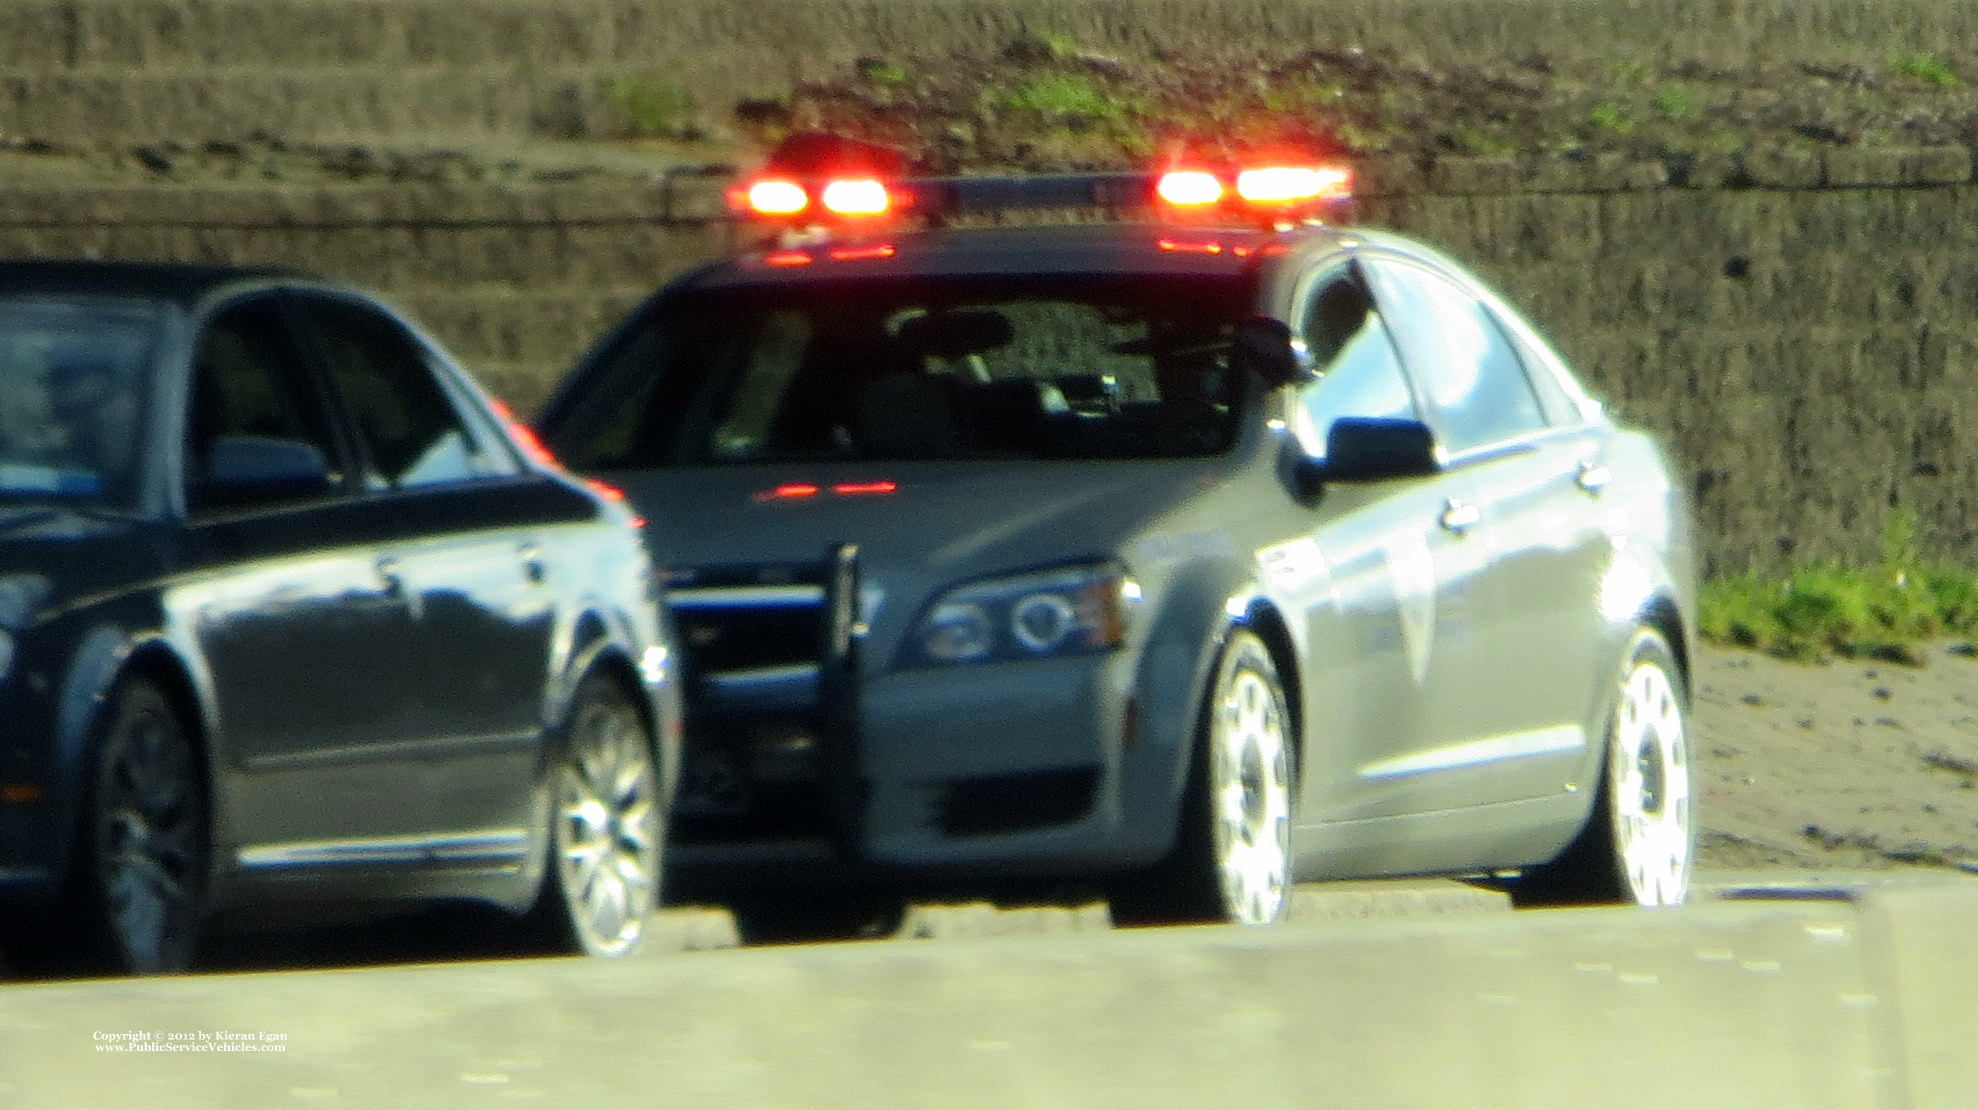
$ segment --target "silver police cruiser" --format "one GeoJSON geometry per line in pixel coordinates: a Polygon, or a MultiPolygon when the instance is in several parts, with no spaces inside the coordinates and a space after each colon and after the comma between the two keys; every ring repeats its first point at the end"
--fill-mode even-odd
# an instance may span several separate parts
{"type": "Polygon", "coordinates": [[[1695,844],[1688,677],[1694,623],[1691,527],[1684,492],[1655,441],[1613,421],[1534,328],[1454,261],[1404,237],[1329,221],[1350,196],[1348,170],[1292,160],[1181,163],[1158,175],[903,180],[898,161],[861,144],[805,135],[730,192],[737,206],[780,227],[777,240],[672,280],[587,355],[542,411],[538,431],[564,461],[626,490],[669,577],[689,673],[687,763],[672,844],[675,872],[737,879],[775,863],[796,874],[967,881],[1040,876],[1103,884],[1118,920],[1279,919],[1294,881],[1419,874],[1500,874],[1547,898],[1673,905],[1688,894],[1695,844]],[[980,215],[1025,204],[1149,213],[1151,218],[1053,224],[980,215]]]}

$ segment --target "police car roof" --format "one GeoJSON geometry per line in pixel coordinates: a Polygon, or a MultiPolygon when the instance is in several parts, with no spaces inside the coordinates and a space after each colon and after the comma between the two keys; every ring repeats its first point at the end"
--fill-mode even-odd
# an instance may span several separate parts
{"type": "Polygon", "coordinates": [[[979,277],[1066,274],[1233,277],[1251,273],[1261,253],[1275,243],[1289,244],[1339,234],[1331,228],[1309,224],[1284,233],[1253,226],[1228,227],[1188,224],[1111,222],[1105,223],[920,229],[825,241],[783,249],[752,252],[705,268],[688,283],[702,288],[885,277],[979,277]]]}

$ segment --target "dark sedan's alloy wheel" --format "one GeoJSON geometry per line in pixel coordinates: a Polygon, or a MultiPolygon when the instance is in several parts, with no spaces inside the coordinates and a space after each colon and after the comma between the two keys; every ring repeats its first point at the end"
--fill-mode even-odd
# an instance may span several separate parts
{"type": "Polygon", "coordinates": [[[78,879],[84,934],[91,947],[121,969],[138,973],[183,971],[192,961],[203,912],[209,857],[205,788],[197,754],[171,705],[153,686],[139,679],[122,684],[108,703],[97,740],[95,774],[89,785],[78,879]]]}
{"type": "Polygon", "coordinates": [[[564,933],[573,947],[592,956],[619,956],[634,951],[641,942],[648,917],[657,907],[663,848],[664,824],[650,730],[636,706],[608,679],[594,675],[581,686],[564,731],[564,759],[551,784],[552,823],[550,880],[556,888],[543,896],[555,899],[564,933]]]}

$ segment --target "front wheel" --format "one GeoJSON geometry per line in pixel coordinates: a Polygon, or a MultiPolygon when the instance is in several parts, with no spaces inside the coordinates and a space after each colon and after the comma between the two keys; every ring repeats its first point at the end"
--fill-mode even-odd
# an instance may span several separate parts
{"type": "Polygon", "coordinates": [[[1241,629],[1226,644],[1205,709],[1195,773],[1183,807],[1177,845],[1171,855],[1150,874],[1134,876],[1118,884],[1112,898],[1114,916],[1125,923],[1168,920],[1219,920],[1245,924],[1271,924],[1282,917],[1288,904],[1292,871],[1290,843],[1295,739],[1286,695],[1273,658],[1260,637],[1241,629]]]}
{"type": "Polygon", "coordinates": [[[603,676],[591,676],[579,688],[563,731],[563,756],[551,779],[550,867],[536,911],[552,937],[572,949],[594,956],[620,956],[638,949],[648,919],[657,907],[665,826],[651,732],[642,713],[614,682],[603,676]]]}
{"type": "Polygon", "coordinates": [[[1652,628],[1638,631],[1626,654],[1607,731],[1601,782],[1590,819],[1579,837],[1560,857],[1527,877],[1528,890],[1537,900],[1633,904],[1650,907],[1680,905],[1688,896],[1696,842],[1690,770],[1688,712],[1681,673],[1666,639],[1652,628]]]}
{"type": "Polygon", "coordinates": [[[140,974],[183,971],[191,964],[203,916],[210,854],[205,786],[197,751],[168,700],[148,681],[131,677],[118,686],[106,704],[95,744],[94,772],[86,787],[82,831],[72,879],[72,911],[77,915],[83,951],[75,953],[90,964],[140,974]]]}

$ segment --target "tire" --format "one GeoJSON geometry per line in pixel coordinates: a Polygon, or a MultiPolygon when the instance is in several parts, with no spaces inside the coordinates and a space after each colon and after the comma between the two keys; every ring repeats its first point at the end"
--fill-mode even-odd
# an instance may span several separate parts
{"type": "Polygon", "coordinates": [[[580,685],[562,732],[560,759],[550,778],[549,862],[534,915],[544,934],[559,948],[599,957],[623,956],[639,949],[649,918],[658,906],[665,828],[652,733],[638,707],[607,677],[593,674],[580,685]]]}
{"type": "Polygon", "coordinates": [[[1616,682],[1615,703],[1606,728],[1599,789],[1589,820],[1575,841],[1555,860],[1525,877],[1521,893],[1537,903],[1632,904],[1647,907],[1679,905],[1687,899],[1696,847],[1687,704],[1683,676],[1666,639],[1658,631],[1644,628],[1632,639],[1616,682]]]}
{"type": "Polygon", "coordinates": [[[1291,890],[1291,815],[1295,762],[1292,720],[1281,680],[1268,648],[1256,634],[1238,629],[1226,644],[1205,704],[1189,791],[1184,797],[1176,845],[1168,858],[1151,870],[1120,880],[1111,894],[1113,918],[1123,924],[1210,921],[1268,925],[1284,917],[1291,890]]]}
{"type": "Polygon", "coordinates": [[[85,789],[79,839],[70,875],[67,908],[78,926],[79,951],[73,952],[87,968],[152,975],[182,971],[191,966],[204,916],[211,857],[206,786],[198,752],[172,705],[150,682],[132,677],[113,689],[94,739],[92,768],[85,789]]]}

